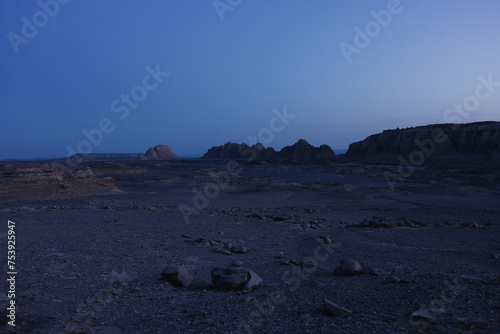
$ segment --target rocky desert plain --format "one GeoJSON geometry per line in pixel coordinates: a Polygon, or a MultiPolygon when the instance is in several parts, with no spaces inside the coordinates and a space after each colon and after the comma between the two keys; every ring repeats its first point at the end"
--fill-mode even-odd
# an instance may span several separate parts
{"type": "Polygon", "coordinates": [[[211,149],[200,159],[179,159],[168,146],[151,147],[146,154],[90,154],[49,161],[1,161],[0,166],[0,242],[5,274],[0,284],[2,317],[0,333],[401,333],[500,333],[500,122],[463,124],[443,124],[385,131],[350,145],[348,153],[336,155],[326,144],[316,148],[303,140],[277,151],[265,146],[228,143],[211,149]],[[14,281],[7,265],[8,237],[15,235],[14,281]],[[8,310],[14,300],[15,312],[8,310]]]}

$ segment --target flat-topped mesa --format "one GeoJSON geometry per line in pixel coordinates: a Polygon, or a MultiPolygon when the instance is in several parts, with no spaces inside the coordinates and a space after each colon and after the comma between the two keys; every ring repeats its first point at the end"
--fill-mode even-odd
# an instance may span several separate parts
{"type": "Polygon", "coordinates": [[[172,150],[168,145],[156,145],[158,146],[151,147],[147,150],[146,154],[141,158],[143,159],[179,159],[179,158],[172,150]]]}
{"type": "Polygon", "coordinates": [[[323,163],[332,161],[335,155],[332,149],[326,145],[322,145],[319,147],[314,147],[306,141],[302,139],[291,146],[284,147],[281,151],[277,152],[271,147],[265,148],[260,142],[251,147],[244,143],[238,144],[229,142],[221,146],[215,146],[209,149],[202,159],[229,159],[242,160],[246,159],[248,162],[257,161],[263,161],[281,163],[323,163]]]}
{"type": "Polygon", "coordinates": [[[400,164],[400,156],[407,160],[413,152],[422,152],[425,156],[425,164],[441,161],[451,161],[457,159],[464,162],[472,157],[481,159],[494,160],[500,159],[500,122],[477,122],[464,124],[439,124],[392,130],[386,130],[381,133],[372,135],[361,141],[350,144],[348,151],[342,159],[346,161],[363,163],[384,164],[400,164]]]}

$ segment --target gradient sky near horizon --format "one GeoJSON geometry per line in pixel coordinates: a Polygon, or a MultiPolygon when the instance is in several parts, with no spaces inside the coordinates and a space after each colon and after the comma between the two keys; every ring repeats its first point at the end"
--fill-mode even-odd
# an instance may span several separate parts
{"type": "MultiPolygon", "coordinates": [[[[327,144],[335,149],[347,148],[350,143],[390,128],[400,128],[444,122],[444,112],[475,94],[479,76],[500,82],[500,2],[496,0],[457,0],[453,1],[401,0],[396,14],[378,31],[372,30],[369,44],[359,48],[348,63],[340,47],[343,42],[355,46],[356,27],[364,31],[367,24],[375,20],[371,12],[386,10],[392,1],[219,0],[220,12],[227,6],[222,19],[212,1],[113,0],[71,1],[54,7],[55,0],[0,1],[0,159],[14,158],[65,157],[69,147],[75,150],[87,139],[83,132],[98,128],[103,119],[110,119],[112,131],[96,137],[90,148],[92,153],[144,153],[150,145],[167,144],[180,156],[191,157],[201,156],[210,147],[228,142],[242,142],[266,130],[275,116],[273,109],[284,110],[296,116],[282,131],[274,132],[272,140],[264,144],[278,149],[304,138],[314,145],[327,144]],[[152,78],[147,83],[151,91],[141,88],[149,67],[155,69],[170,73],[156,86],[152,78]],[[121,96],[133,92],[141,99],[125,118],[121,96]],[[39,14],[45,2],[52,15],[39,14]],[[40,25],[35,32],[29,29],[34,20],[40,25]]],[[[500,83],[498,85],[462,122],[491,120],[500,121],[500,83]]]]}

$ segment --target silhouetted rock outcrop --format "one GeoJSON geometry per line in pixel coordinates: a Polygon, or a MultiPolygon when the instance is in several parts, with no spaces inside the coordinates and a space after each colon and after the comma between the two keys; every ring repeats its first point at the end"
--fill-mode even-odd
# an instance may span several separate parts
{"type": "Polygon", "coordinates": [[[241,160],[245,159],[249,162],[256,161],[264,161],[282,163],[322,163],[332,161],[335,154],[331,148],[326,145],[322,145],[318,148],[313,146],[306,141],[302,139],[291,146],[284,147],[281,151],[277,152],[271,147],[265,148],[260,142],[250,147],[245,143],[240,144],[228,142],[222,146],[216,146],[209,149],[202,159],[230,159],[241,160]]]}
{"type": "Polygon", "coordinates": [[[178,159],[179,157],[175,155],[175,154],[172,150],[168,145],[157,145],[157,146],[149,148],[143,158],[146,159],[178,159]]]}
{"type": "Polygon", "coordinates": [[[202,159],[244,159],[247,157],[241,153],[250,148],[248,145],[244,143],[241,144],[228,142],[221,146],[215,146],[209,149],[202,157],[202,159]]]}
{"type": "Polygon", "coordinates": [[[428,163],[464,161],[466,157],[475,157],[483,160],[500,159],[500,122],[479,122],[464,124],[440,124],[393,130],[386,130],[381,133],[369,136],[365,140],[353,143],[349,147],[349,151],[340,159],[343,161],[379,164],[401,164],[401,158],[408,160],[412,159],[412,165],[418,165],[428,163]],[[418,159],[423,160],[422,164],[418,159]]]}
{"type": "Polygon", "coordinates": [[[335,154],[331,148],[326,145],[322,145],[318,148],[310,144],[304,139],[300,139],[298,142],[291,146],[287,146],[277,153],[276,155],[271,161],[286,163],[322,163],[331,161],[334,158],[335,154]]]}
{"type": "Polygon", "coordinates": [[[256,161],[267,161],[271,159],[275,156],[276,152],[272,147],[266,148],[260,143],[255,144],[251,147],[244,143],[239,144],[235,143],[228,142],[222,146],[215,146],[209,149],[202,157],[202,159],[228,159],[241,160],[245,159],[249,162],[256,161]]]}

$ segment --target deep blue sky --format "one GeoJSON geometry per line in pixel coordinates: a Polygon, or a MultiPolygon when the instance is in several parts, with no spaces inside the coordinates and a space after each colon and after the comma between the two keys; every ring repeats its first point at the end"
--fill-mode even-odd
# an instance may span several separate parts
{"type": "MultiPolygon", "coordinates": [[[[374,19],[369,12],[387,9],[389,1],[279,0],[245,0],[224,13],[222,22],[211,1],[121,0],[68,1],[35,34],[17,45],[17,54],[9,38],[9,32],[22,37],[23,17],[43,25],[44,15],[38,1],[0,1],[0,116],[0,158],[66,157],[68,145],[73,148],[86,139],[82,132],[98,127],[102,119],[109,118],[115,130],[103,135],[101,142],[91,146],[92,152],[145,152],[150,145],[167,144],[180,156],[199,156],[212,146],[228,142],[242,142],[270,125],[274,108],[298,115],[266,145],[279,149],[303,137],[314,145],[327,144],[334,148],[345,148],[351,143],[388,128],[405,127],[444,122],[443,115],[448,108],[474,94],[481,75],[500,83],[500,2],[496,0],[457,0],[451,1],[401,0],[398,11],[371,41],[347,62],[339,45],[343,42],[354,45],[355,27],[362,29],[374,19]],[[154,69],[158,65],[168,76],[154,89],[122,120],[112,110],[111,103],[144,82],[148,66],[154,69]]],[[[469,115],[459,121],[500,120],[500,86],[469,115]]],[[[114,107],[126,106],[121,102],[114,107]]]]}

